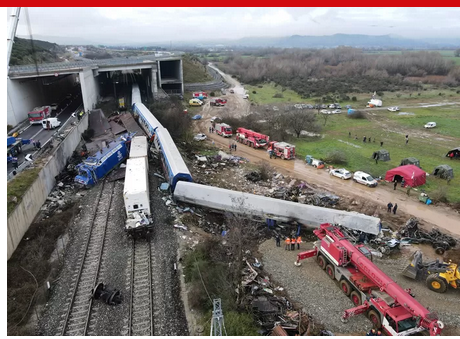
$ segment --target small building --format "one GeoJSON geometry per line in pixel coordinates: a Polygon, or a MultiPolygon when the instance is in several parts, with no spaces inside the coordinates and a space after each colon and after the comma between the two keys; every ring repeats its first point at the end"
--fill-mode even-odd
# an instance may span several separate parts
{"type": "Polygon", "coordinates": [[[390,182],[401,182],[404,178],[405,185],[408,185],[412,187],[415,187],[423,185],[426,183],[426,173],[418,167],[414,165],[404,165],[387,171],[385,177],[385,181],[390,182]]]}
{"type": "Polygon", "coordinates": [[[405,158],[401,161],[400,166],[409,165],[414,165],[420,168],[421,168],[420,163],[420,162],[417,158],[413,157],[407,157],[409,158],[405,158]]]}
{"type": "Polygon", "coordinates": [[[450,166],[446,165],[440,165],[436,167],[433,172],[432,175],[436,176],[440,178],[448,180],[453,178],[454,177],[453,170],[450,166]]]}
{"type": "Polygon", "coordinates": [[[381,150],[373,152],[372,159],[382,161],[390,161],[390,155],[388,151],[383,149],[381,149],[381,150]]]}
{"type": "Polygon", "coordinates": [[[457,147],[447,152],[446,157],[448,157],[452,159],[460,159],[460,147],[457,147]]]}

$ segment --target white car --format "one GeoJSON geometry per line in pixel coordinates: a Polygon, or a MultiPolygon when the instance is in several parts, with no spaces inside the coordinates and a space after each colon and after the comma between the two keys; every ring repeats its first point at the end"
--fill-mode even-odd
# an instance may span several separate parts
{"type": "Polygon", "coordinates": [[[347,170],[343,168],[339,169],[331,169],[329,173],[330,173],[331,176],[335,176],[343,180],[350,179],[352,178],[352,173],[347,170]]]}
{"type": "Polygon", "coordinates": [[[332,114],[338,114],[342,113],[342,111],[338,109],[337,109],[333,111],[332,110],[332,114]]]}
{"type": "Polygon", "coordinates": [[[429,122],[423,126],[425,127],[423,128],[432,128],[436,127],[436,122],[429,122]]]}
{"type": "Polygon", "coordinates": [[[376,187],[378,183],[377,182],[372,176],[366,173],[361,171],[358,171],[354,173],[353,177],[353,181],[365,185],[369,187],[376,187]]]}
{"type": "Polygon", "coordinates": [[[243,99],[248,99],[249,97],[249,95],[248,94],[244,94],[243,97],[243,99]]]}
{"type": "Polygon", "coordinates": [[[389,106],[388,111],[392,112],[396,112],[400,110],[399,107],[395,106],[397,107],[390,107],[389,106]]]}
{"type": "Polygon", "coordinates": [[[56,111],[58,107],[58,104],[56,103],[52,103],[50,106],[52,110],[52,111],[56,111]]]}
{"type": "Polygon", "coordinates": [[[332,111],[324,109],[320,111],[322,114],[332,114],[332,111]]]}
{"type": "Polygon", "coordinates": [[[207,137],[204,133],[200,133],[196,135],[195,134],[194,140],[198,141],[202,141],[207,139],[207,137]]]}

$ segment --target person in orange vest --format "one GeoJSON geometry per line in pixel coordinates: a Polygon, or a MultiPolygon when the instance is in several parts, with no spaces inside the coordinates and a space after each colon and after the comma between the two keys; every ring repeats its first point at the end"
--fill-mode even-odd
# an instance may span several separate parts
{"type": "Polygon", "coordinates": [[[290,248],[290,238],[288,237],[286,237],[285,242],[285,250],[289,250],[290,248]]]}
{"type": "Polygon", "coordinates": [[[297,238],[293,237],[291,239],[291,250],[295,250],[295,247],[296,239],[297,238]]]}
{"type": "Polygon", "coordinates": [[[302,241],[301,242],[301,238],[302,237],[298,236],[296,241],[297,245],[297,249],[300,250],[300,244],[302,241]]]}

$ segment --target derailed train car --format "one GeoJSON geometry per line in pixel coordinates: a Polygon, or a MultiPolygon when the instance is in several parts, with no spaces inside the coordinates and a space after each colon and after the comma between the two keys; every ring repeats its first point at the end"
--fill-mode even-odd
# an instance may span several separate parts
{"type": "Polygon", "coordinates": [[[151,231],[153,227],[153,223],[150,205],[148,169],[148,144],[145,136],[137,136],[132,139],[129,158],[126,165],[125,183],[123,193],[124,202],[127,219],[125,226],[125,231],[132,236],[149,237],[151,231]]]}

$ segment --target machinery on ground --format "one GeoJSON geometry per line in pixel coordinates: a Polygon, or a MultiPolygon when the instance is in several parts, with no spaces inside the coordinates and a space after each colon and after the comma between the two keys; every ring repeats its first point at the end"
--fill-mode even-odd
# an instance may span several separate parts
{"type": "Polygon", "coordinates": [[[232,137],[232,130],[231,126],[225,123],[216,123],[214,129],[215,127],[216,132],[219,136],[228,137],[232,137]]]}
{"type": "Polygon", "coordinates": [[[352,316],[365,313],[377,329],[381,328],[389,335],[411,335],[427,331],[431,335],[439,335],[444,327],[443,323],[437,318],[436,314],[429,311],[416,300],[409,289],[405,290],[378,268],[372,261],[372,253],[363,245],[355,245],[350,242],[348,233],[338,225],[323,224],[314,233],[320,239],[314,244],[314,249],[298,254],[296,265],[300,265],[301,260],[312,257],[316,257],[317,263],[328,274],[331,279],[338,280],[341,289],[345,295],[349,296],[355,307],[344,311],[341,320],[345,322],[352,316]]]}
{"type": "Polygon", "coordinates": [[[134,134],[126,134],[116,139],[118,140],[109,143],[106,148],[102,149],[94,155],[89,157],[75,167],[78,174],[74,179],[76,183],[85,187],[90,187],[95,185],[98,181],[104,177],[118,165],[126,159],[128,155],[128,146],[134,134]]]}
{"type": "Polygon", "coordinates": [[[460,270],[459,265],[451,262],[448,263],[437,260],[425,263],[422,260],[422,251],[416,251],[413,256],[413,261],[402,271],[403,275],[412,279],[422,278],[426,278],[427,287],[431,290],[440,293],[445,293],[449,285],[455,289],[460,289],[460,270]]]}
{"type": "Polygon", "coordinates": [[[269,140],[269,136],[247,129],[240,127],[237,130],[236,137],[236,141],[252,147],[255,148],[260,148],[268,146],[269,140]]]}
{"type": "Polygon", "coordinates": [[[272,152],[272,156],[278,157],[284,160],[289,159],[287,160],[294,159],[295,159],[295,145],[294,145],[284,142],[271,141],[268,145],[268,150],[272,152]]]}
{"type": "Polygon", "coordinates": [[[26,139],[16,138],[12,136],[7,136],[7,162],[13,161],[13,157],[17,157],[18,154],[22,153],[22,146],[31,143],[31,139],[26,139]]]}

